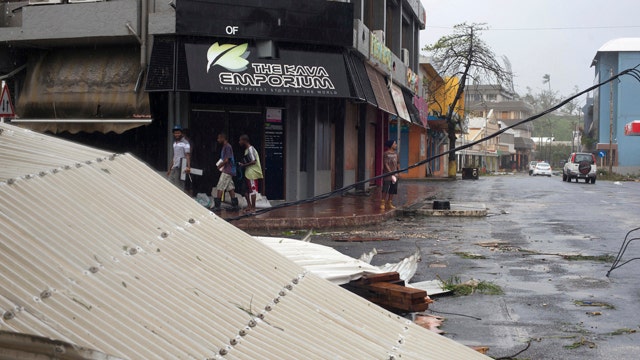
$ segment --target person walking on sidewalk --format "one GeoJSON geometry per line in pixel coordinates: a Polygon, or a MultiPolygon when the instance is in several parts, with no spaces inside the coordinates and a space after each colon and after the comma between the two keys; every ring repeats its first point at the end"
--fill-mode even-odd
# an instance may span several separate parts
{"type": "Polygon", "coordinates": [[[191,149],[189,141],[185,138],[183,128],[179,125],[173,126],[173,135],[174,139],[173,146],[173,155],[172,160],[168,167],[167,176],[171,183],[183,191],[185,191],[185,181],[180,179],[182,169],[181,167],[183,159],[186,159],[186,167],[183,171],[188,174],[190,173],[191,159],[191,149]]]}
{"type": "MultiPolygon", "coordinates": [[[[384,210],[387,209],[396,209],[392,202],[394,195],[397,195],[397,175],[390,175],[383,178],[382,195],[380,209],[384,210]]],[[[383,173],[388,173],[399,170],[399,166],[396,141],[392,140],[388,140],[385,144],[386,149],[383,155],[383,173]]]]}
{"type": "Polygon", "coordinates": [[[217,193],[214,199],[214,205],[213,209],[218,212],[221,208],[221,203],[223,194],[228,191],[231,197],[231,201],[233,210],[238,210],[238,200],[235,194],[235,188],[233,178],[235,175],[235,161],[232,147],[228,142],[226,134],[222,133],[217,136],[217,142],[222,145],[220,160],[216,164],[217,168],[221,171],[220,177],[216,187],[217,193]]]}
{"type": "Polygon", "coordinates": [[[252,146],[248,135],[242,135],[239,140],[240,145],[245,149],[243,161],[238,164],[244,169],[244,174],[246,185],[246,192],[245,196],[248,204],[246,212],[252,212],[256,210],[256,201],[259,190],[258,180],[263,178],[262,168],[257,150],[252,146]]]}

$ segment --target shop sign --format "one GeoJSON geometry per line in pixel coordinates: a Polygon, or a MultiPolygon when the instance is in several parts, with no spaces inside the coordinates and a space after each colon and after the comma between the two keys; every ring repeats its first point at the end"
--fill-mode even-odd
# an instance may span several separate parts
{"type": "Polygon", "coordinates": [[[342,53],[322,53],[280,49],[278,59],[260,59],[255,56],[256,50],[246,42],[238,44],[217,42],[213,44],[185,44],[190,90],[199,92],[232,93],[249,93],[275,95],[341,97],[350,97],[343,57],[342,53]]]}
{"type": "Polygon", "coordinates": [[[630,136],[640,136],[640,120],[636,120],[626,124],[625,127],[625,135],[630,136]]]}
{"type": "Polygon", "coordinates": [[[418,110],[420,114],[420,120],[423,125],[423,126],[428,127],[427,122],[428,124],[428,105],[424,98],[422,98],[418,96],[414,96],[413,101],[414,104],[418,110]]]}
{"type": "Polygon", "coordinates": [[[370,51],[371,57],[387,67],[390,70],[392,67],[392,54],[391,50],[372,33],[370,35],[370,51]]]}
{"type": "Polygon", "coordinates": [[[407,79],[407,87],[415,94],[417,94],[419,90],[419,78],[418,76],[411,68],[407,67],[407,71],[406,75],[407,79]]]}

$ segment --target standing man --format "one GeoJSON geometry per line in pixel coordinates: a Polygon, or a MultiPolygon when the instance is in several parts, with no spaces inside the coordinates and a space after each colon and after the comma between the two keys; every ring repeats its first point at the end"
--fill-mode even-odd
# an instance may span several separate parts
{"type": "MultiPolygon", "coordinates": [[[[397,194],[397,175],[390,175],[383,178],[382,195],[380,210],[391,209],[397,208],[392,204],[393,196],[397,194]]],[[[383,155],[383,173],[387,173],[399,170],[399,166],[397,150],[397,144],[395,140],[388,140],[385,144],[386,150],[383,155]]]]}
{"type": "Polygon", "coordinates": [[[228,142],[226,134],[220,133],[217,138],[217,142],[222,145],[220,159],[216,164],[217,168],[221,171],[219,181],[216,187],[217,191],[217,195],[214,199],[214,211],[219,211],[221,208],[221,202],[223,194],[228,191],[231,197],[232,206],[234,210],[238,210],[238,200],[235,194],[235,188],[233,178],[235,175],[235,161],[232,147],[228,142]]]}
{"type": "Polygon", "coordinates": [[[245,149],[243,161],[238,164],[244,169],[244,175],[247,187],[245,196],[248,204],[246,212],[253,212],[256,208],[256,199],[259,191],[258,180],[263,178],[263,175],[259,158],[259,156],[255,148],[250,143],[249,135],[242,135],[239,140],[239,144],[245,149]]]}
{"type": "Polygon", "coordinates": [[[173,146],[173,157],[168,167],[167,176],[174,185],[183,191],[185,190],[185,181],[180,179],[182,168],[181,170],[182,159],[186,159],[186,168],[184,169],[185,173],[190,174],[191,156],[191,151],[189,142],[185,138],[183,129],[179,124],[173,127],[173,135],[174,139],[173,146]]]}

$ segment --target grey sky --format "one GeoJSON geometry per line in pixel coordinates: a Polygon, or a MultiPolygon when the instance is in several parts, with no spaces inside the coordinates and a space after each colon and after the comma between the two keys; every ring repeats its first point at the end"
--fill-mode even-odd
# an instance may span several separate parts
{"type": "Polygon", "coordinates": [[[598,48],[611,39],[622,37],[640,37],[640,23],[637,18],[640,11],[640,0],[611,0],[607,1],[579,0],[421,0],[427,12],[427,29],[421,32],[421,45],[430,44],[442,36],[451,33],[453,25],[464,22],[486,23],[493,29],[485,32],[482,37],[498,56],[505,55],[510,59],[516,76],[515,83],[516,91],[525,94],[527,85],[538,93],[543,87],[542,78],[545,73],[551,74],[551,87],[564,95],[571,94],[576,84],[581,90],[593,84],[594,74],[590,64],[598,48]],[[565,28],[556,30],[499,30],[502,29],[530,29],[565,28]],[[565,29],[578,27],[590,29],[565,29]]]}

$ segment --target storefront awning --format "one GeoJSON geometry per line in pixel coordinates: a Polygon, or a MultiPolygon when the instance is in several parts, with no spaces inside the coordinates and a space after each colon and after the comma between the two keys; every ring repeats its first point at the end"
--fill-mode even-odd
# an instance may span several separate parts
{"type": "MultiPolygon", "coordinates": [[[[210,93],[229,93],[283,96],[299,96],[351,98],[346,66],[342,52],[325,52],[305,51],[288,48],[270,48],[265,50],[248,41],[220,40],[212,40],[205,42],[193,42],[179,43],[177,62],[177,91],[184,91],[210,93]]],[[[150,69],[150,73],[155,73],[155,69],[150,69]]]]}
{"type": "Polygon", "coordinates": [[[438,117],[433,116],[429,116],[428,118],[428,122],[429,128],[430,129],[434,131],[448,131],[448,125],[446,119],[438,117]]]}
{"type": "Polygon", "coordinates": [[[390,114],[394,115],[398,115],[392,100],[391,95],[388,89],[386,80],[382,74],[374,69],[371,65],[366,64],[366,70],[374,93],[378,108],[390,114]]]}
{"type": "Polygon", "coordinates": [[[81,132],[92,133],[94,132],[105,133],[113,132],[117,134],[121,134],[129,130],[150,124],[153,120],[150,118],[143,118],[139,119],[15,119],[11,120],[12,124],[38,132],[50,132],[56,134],[66,132],[73,134],[81,132]]]}
{"type": "Polygon", "coordinates": [[[40,131],[60,132],[64,131],[75,132],[83,131],[94,132],[122,132],[149,123],[151,118],[148,94],[143,91],[142,80],[144,73],[140,70],[139,49],[133,46],[112,48],[108,47],[90,48],[56,49],[44,52],[38,57],[34,57],[28,64],[24,86],[17,100],[15,124],[40,131]]]}
{"type": "Polygon", "coordinates": [[[376,107],[378,106],[375,96],[375,94],[368,76],[365,65],[363,60],[358,57],[354,52],[345,52],[345,60],[351,82],[352,97],[362,102],[366,102],[376,107]]]}

